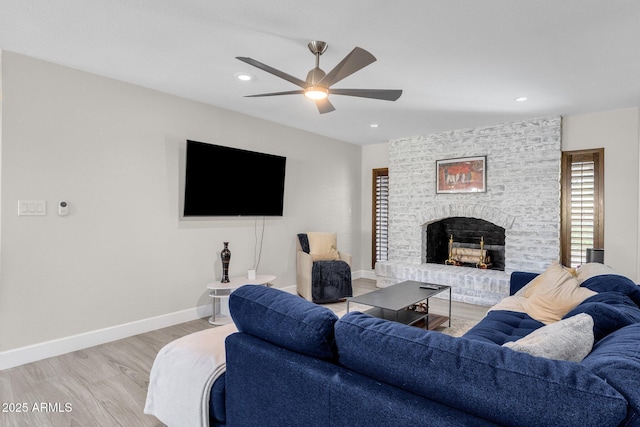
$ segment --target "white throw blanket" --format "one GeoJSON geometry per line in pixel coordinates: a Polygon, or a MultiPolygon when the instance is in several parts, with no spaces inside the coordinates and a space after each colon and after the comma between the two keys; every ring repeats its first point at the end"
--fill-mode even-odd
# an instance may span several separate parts
{"type": "Polygon", "coordinates": [[[150,373],[150,379],[144,413],[153,415],[168,426],[198,426],[207,427],[209,423],[209,397],[212,385],[226,370],[225,347],[224,342],[227,336],[238,331],[232,322],[226,325],[193,333],[173,341],[162,348],[156,357],[150,373]]]}

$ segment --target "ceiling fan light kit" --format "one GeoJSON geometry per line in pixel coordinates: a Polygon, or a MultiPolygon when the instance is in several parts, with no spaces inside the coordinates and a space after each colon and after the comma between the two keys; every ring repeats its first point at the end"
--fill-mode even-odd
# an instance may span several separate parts
{"type": "Polygon", "coordinates": [[[328,46],[326,42],[320,41],[313,41],[308,44],[309,50],[316,56],[315,66],[307,75],[306,80],[302,80],[248,57],[237,57],[237,59],[290,82],[300,87],[303,90],[297,90],[251,95],[247,97],[258,97],[303,94],[308,98],[314,100],[321,115],[335,110],[335,108],[327,98],[332,94],[336,95],[353,96],[374,99],[393,101],[397,100],[402,94],[402,90],[372,89],[332,89],[331,86],[372,63],[376,61],[375,57],[367,51],[358,47],[354,48],[349,54],[328,73],[324,72],[319,66],[320,57],[326,50],[328,46]]]}
{"type": "Polygon", "coordinates": [[[305,97],[315,100],[324,99],[328,97],[328,89],[323,87],[315,86],[311,86],[304,90],[305,97]]]}

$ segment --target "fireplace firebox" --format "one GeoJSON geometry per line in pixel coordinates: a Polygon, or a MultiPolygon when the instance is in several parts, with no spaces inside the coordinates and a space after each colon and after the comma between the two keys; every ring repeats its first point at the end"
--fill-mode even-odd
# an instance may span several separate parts
{"type": "MultiPolygon", "coordinates": [[[[451,240],[454,248],[480,249],[482,247],[490,258],[489,269],[505,271],[505,229],[490,222],[478,218],[460,217],[449,217],[431,223],[426,226],[426,263],[444,264],[449,258],[449,248],[451,240]]],[[[477,263],[467,260],[460,265],[475,267],[477,263]]]]}

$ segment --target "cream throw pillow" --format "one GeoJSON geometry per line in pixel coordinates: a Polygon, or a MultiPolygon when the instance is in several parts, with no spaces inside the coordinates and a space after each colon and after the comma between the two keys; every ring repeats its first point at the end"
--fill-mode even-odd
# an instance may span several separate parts
{"type": "Polygon", "coordinates": [[[583,301],[588,298],[596,294],[596,292],[580,287],[577,279],[559,263],[553,262],[548,269],[534,280],[536,282],[525,291],[523,296],[527,297],[522,304],[526,313],[533,318],[543,323],[548,324],[559,321],[565,315],[583,301]]]}
{"type": "Polygon", "coordinates": [[[336,260],[340,259],[337,249],[337,238],[336,233],[316,232],[307,232],[309,242],[310,252],[313,261],[326,260],[336,260]]]}
{"type": "Polygon", "coordinates": [[[609,274],[620,274],[610,267],[606,265],[599,263],[586,263],[577,268],[576,276],[580,285],[586,280],[592,277],[600,275],[609,274]]]}
{"type": "Polygon", "coordinates": [[[502,345],[517,351],[527,353],[531,355],[550,359],[571,361],[579,363],[591,352],[594,342],[593,328],[594,324],[593,318],[584,312],[574,316],[540,328],[526,336],[514,342],[509,342],[502,345]]]}
{"type": "Polygon", "coordinates": [[[513,295],[528,298],[533,294],[538,287],[550,280],[555,280],[554,278],[564,277],[563,270],[576,277],[576,269],[563,266],[554,260],[545,272],[537,276],[513,295]]]}

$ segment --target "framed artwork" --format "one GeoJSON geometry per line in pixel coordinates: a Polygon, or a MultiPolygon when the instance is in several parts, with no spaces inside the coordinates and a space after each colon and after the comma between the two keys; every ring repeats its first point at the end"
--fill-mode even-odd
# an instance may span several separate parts
{"type": "Polygon", "coordinates": [[[486,192],[486,156],[472,157],[438,160],[437,159],[436,164],[437,177],[436,182],[436,193],[469,193],[486,192]]]}

